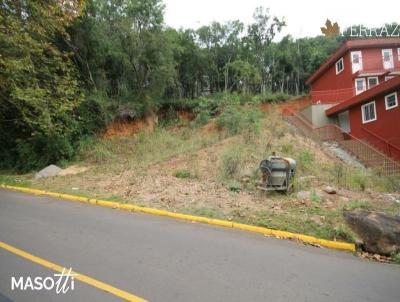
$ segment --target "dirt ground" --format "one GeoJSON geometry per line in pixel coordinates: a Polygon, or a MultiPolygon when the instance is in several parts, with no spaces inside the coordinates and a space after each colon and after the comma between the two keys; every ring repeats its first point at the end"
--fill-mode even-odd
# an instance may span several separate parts
{"type": "MultiPolygon", "coordinates": [[[[38,180],[30,180],[33,186],[49,190],[83,195],[138,204],[167,210],[232,220],[318,236],[323,238],[354,241],[353,234],[346,228],[342,215],[343,209],[362,207],[394,214],[400,214],[400,192],[388,192],[377,186],[377,182],[364,169],[349,166],[326,148],[299,134],[282,120],[280,113],[282,108],[265,107],[262,131],[256,138],[248,143],[241,134],[227,137],[219,131],[212,121],[198,130],[190,128],[187,116],[182,119],[187,123],[155,131],[154,135],[138,134],[122,137],[112,135],[104,137],[95,144],[87,158],[74,164],[72,171],[79,173],[38,180]],[[294,182],[295,191],[289,195],[278,193],[265,193],[256,188],[261,175],[258,168],[260,161],[273,151],[294,158],[298,161],[298,171],[294,182]],[[240,147],[242,153],[240,173],[233,179],[225,179],[221,177],[221,160],[223,154],[236,146],[240,147]],[[335,188],[337,194],[328,194],[324,190],[327,185],[335,188]],[[99,152],[101,161],[92,160],[99,152]]],[[[154,127],[151,121],[147,121],[148,127],[154,127]]],[[[137,124],[133,127],[137,131],[137,124]]]]}

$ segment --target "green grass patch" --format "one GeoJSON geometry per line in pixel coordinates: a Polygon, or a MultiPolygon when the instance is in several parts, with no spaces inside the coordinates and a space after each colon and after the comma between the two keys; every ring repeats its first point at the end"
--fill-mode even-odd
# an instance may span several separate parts
{"type": "Polygon", "coordinates": [[[174,175],[175,177],[184,179],[186,178],[190,178],[191,176],[191,175],[190,171],[183,169],[181,169],[176,171],[175,170],[174,175]]]}

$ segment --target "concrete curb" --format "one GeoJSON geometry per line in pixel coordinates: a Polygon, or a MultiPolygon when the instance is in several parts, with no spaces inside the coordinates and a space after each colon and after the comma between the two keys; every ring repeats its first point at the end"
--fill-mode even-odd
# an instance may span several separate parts
{"type": "Polygon", "coordinates": [[[295,239],[307,243],[324,247],[355,252],[356,248],[355,244],[322,239],[311,236],[301,234],[255,226],[238,223],[222,220],[172,212],[153,208],[143,207],[135,205],[89,198],[67,194],[53,192],[29,188],[13,186],[1,184],[0,187],[6,189],[39,195],[61,198],[67,200],[116,209],[133,212],[137,212],[160,216],[164,216],[187,221],[196,222],[242,230],[286,239],[295,239]]]}

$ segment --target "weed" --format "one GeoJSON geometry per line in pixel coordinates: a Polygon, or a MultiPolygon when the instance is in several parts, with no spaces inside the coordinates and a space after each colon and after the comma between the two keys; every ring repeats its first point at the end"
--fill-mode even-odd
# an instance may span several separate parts
{"type": "Polygon", "coordinates": [[[241,187],[241,183],[235,180],[230,180],[232,181],[229,181],[227,185],[229,190],[233,192],[240,192],[242,188],[241,187]]]}
{"type": "Polygon", "coordinates": [[[227,106],[221,115],[217,117],[216,122],[217,126],[221,129],[223,128],[227,129],[227,130],[230,135],[234,135],[238,133],[239,133],[242,128],[242,118],[241,113],[238,108],[237,106],[227,106]]]}
{"type": "Polygon", "coordinates": [[[355,242],[355,237],[352,231],[344,224],[338,224],[334,229],[334,233],[333,235],[335,240],[343,240],[349,242],[355,242]]]}
{"type": "Polygon", "coordinates": [[[190,178],[191,176],[191,175],[190,171],[182,169],[175,171],[174,176],[178,178],[190,178]]]}
{"type": "Polygon", "coordinates": [[[221,115],[217,117],[216,122],[217,126],[221,129],[226,129],[229,135],[235,135],[242,132],[246,142],[251,140],[260,133],[262,113],[258,109],[251,107],[241,108],[237,106],[229,105],[224,110],[221,115]]]}
{"type": "Polygon", "coordinates": [[[226,179],[230,179],[238,175],[243,165],[242,158],[243,157],[242,152],[242,148],[241,148],[237,146],[233,146],[225,150],[226,151],[222,154],[220,168],[220,173],[222,177],[226,179]]]}
{"type": "Polygon", "coordinates": [[[365,191],[367,184],[368,178],[366,174],[361,172],[356,172],[358,173],[355,173],[347,175],[347,182],[350,187],[354,187],[361,190],[361,191],[365,191]]]}
{"type": "Polygon", "coordinates": [[[319,195],[318,195],[314,189],[313,189],[310,194],[310,198],[313,203],[319,203],[320,201],[321,200],[319,195]]]}
{"type": "Polygon", "coordinates": [[[398,253],[394,253],[391,255],[391,259],[392,258],[394,263],[399,264],[400,264],[400,252],[396,252],[398,253]]]}
{"type": "Polygon", "coordinates": [[[352,210],[358,208],[366,209],[369,210],[373,209],[373,207],[369,202],[360,200],[352,200],[344,206],[343,205],[343,209],[348,210],[352,210]]]}
{"type": "Polygon", "coordinates": [[[281,152],[284,154],[292,154],[293,152],[293,145],[291,144],[285,143],[287,144],[282,144],[281,148],[281,152]]]}
{"type": "Polygon", "coordinates": [[[312,170],[312,165],[314,161],[314,154],[308,150],[301,150],[297,157],[297,160],[299,168],[300,169],[303,171],[308,171],[312,170]]]}

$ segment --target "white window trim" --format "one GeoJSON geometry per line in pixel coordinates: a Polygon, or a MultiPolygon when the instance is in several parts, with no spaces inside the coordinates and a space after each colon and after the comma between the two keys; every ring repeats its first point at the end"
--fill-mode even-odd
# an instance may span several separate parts
{"type": "Polygon", "coordinates": [[[398,99],[397,92],[394,92],[390,94],[385,96],[385,109],[388,110],[395,108],[398,106],[398,99]],[[392,96],[395,95],[395,105],[389,107],[387,104],[387,99],[391,96],[392,96]]]}
{"type": "Polygon", "coordinates": [[[343,72],[344,68],[344,62],[343,57],[341,58],[335,63],[336,75],[341,74],[339,73],[343,72]],[[342,64],[342,68],[339,72],[338,69],[338,64],[341,60],[342,64]]]}
{"type": "Polygon", "coordinates": [[[368,103],[367,103],[361,106],[362,119],[362,123],[364,124],[372,122],[377,120],[377,116],[376,107],[375,101],[373,101],[368,103]],[[364,111],[364,107],[371,105],[372,104],[373,104],[375,116],[375,118],[367,121],[365,120],[364,111]]]}
{"type": "Polygon", "coordinates": [[[392,49],[382,49],[382,60],[383,68],[386,69],[390,69],[394,68],[393,51],[392,49]],[[384,59],[384,54],[387,50],[390,54],[389,54],[391,65],[391,67],[389,68],[385,68],[384,59]]]}
{"type": "Polygon", "coordinates": [[[366,81],[366,79],[364,78],[356,78],[355,81],[355,91],[356,95],[357,95],[367,90],[366,81]],[[357,82],[358,80],[362,80],[363,82],[363,84],[364,90],[360,91],[357,90],[357,82]]]}
{"type": "Polygon", "coordinates": [[[352,72],[353,74],[358,71],[363,70],[362,52],[363,51],[352,51],[350,55],[352,68],[352,72]],[[353,54],[354,54],[357,53],[359,54],[359,64],[360,68],[359,69],[355,71],[353,60],[353,54]]]}
{"type": "Polygon", "coordinates": [[[367,80],[367,86],[369,90],[371,88],[369,83],[369,79],[376,79],[377,81],[377,83],[374,87],[378,85],[379,85],[379,78],[376,76],[372,77],[368,77],[367,80]]]}
{"type": "Polygon", "coordinates": [[[387,81],[394,78],[394,76],[385,76],[385,81],[387,81]]]}
{"type": "Polygon", "coordinates": [[[397,48],[398,60],[399,62],[400,60],[400,48],[397,48]]]}

